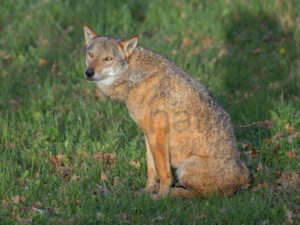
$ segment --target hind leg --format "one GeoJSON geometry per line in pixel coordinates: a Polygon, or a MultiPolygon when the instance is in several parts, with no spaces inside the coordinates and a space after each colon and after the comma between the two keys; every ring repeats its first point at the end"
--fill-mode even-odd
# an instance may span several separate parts
{"type": "Polygon", "coordinates": [[[171,188],[171,197],[174,198],[180,197],[187,198],[192,198],[198,196],[198,195],[195,191],[182,188],[171,188]]]}
{"type": "Polygon", "coordinates": [[[185,160],[184,162],[180,164],[177,170],[177,174],[180,182],[182,185],[204,197],[214,194],[217,194],[218,196],[229,195],[233,194],[239,186],[241,186],[243,181],[244,182],[242,173],[240,168],[235,160],[209,159],[205,159],[194,156],[185,160]]]}

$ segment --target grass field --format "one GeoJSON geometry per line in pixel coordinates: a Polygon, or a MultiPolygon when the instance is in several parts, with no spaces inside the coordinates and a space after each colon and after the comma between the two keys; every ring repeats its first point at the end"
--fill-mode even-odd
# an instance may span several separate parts
{"type": "Polygon", "coordinates": [[[209,224],[298,224],[300,217],[299,175],[300,169],[300,57],[300,2],[296,0],[229,0],[199,1],[195,0],[109,1],[42,0],[38,1],[12,0],[1,0],[0,15],[0,224],[209,224]],[[140,45],[161,53],[173,60],[182,68],[205,84],[232,117],[242,158],[246,162],[254,177],[254,186],[247,190],[239,190],[233,197],[183,200],[167,198],[156,201],[142,191],[146,183],[146,158],[143,134],[129,116],[125,106],[106,100],[97,100],[94,95],[94,85],[86,81],[83,75],[85,65],[83,27],[85,22],[100,34],[124,38],[140,34],[140,45]]]}

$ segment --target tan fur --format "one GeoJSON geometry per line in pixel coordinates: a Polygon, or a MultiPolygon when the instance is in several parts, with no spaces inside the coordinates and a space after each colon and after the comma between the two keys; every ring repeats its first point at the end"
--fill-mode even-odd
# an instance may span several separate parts
{"type": "Polygon", "coordinates": [[[137,45],[138,37],[133,37],[123,41],[114,38],[102,36],[88,41],[86,50],[87,56],[87,67],[95,70],[95,80],[101,92],[110,99],[124,103],[133,119],[143,131],[146,139],[148,180],[146,190],[153,193],[159,179],[159,186],[158,197],[164,197],[170,193],[170,186],[173,180],[171,167],[176,168],[179,181],[188,190],[175,188],[170,194],[174,197],[180,196],[191,197],[196,195],[204,197],[214,194],[221,196],[233,194],[239,187],[245,187],[251,183],[251,174],[245,165],[240,159],[231,121],[229,116],[210,94],[204,86],[186,73],[165,57],[137,45]],[[102,59],[113,56],[113,61],[106,62],[102,59]],[[89,50],[93,52],[94,57],[89,58],[88,54],[89,50]],[[109,73],[115,75],[108,75],[107,71],[120,71],[109,73]]]}
{"type": "Polygon", "coordinates": [[[181,188],[172,188],[171,191],[171,196],[174,198],[179,197],[188,198],[192,198],[198,196],[197,192],[194,192],[194,191],[181,188]]]}

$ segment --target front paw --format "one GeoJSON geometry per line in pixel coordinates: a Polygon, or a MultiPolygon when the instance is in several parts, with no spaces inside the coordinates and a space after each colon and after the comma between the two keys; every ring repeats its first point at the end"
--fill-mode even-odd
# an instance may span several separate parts
{"type": "Polygon", "coordinates": [[[160,199],[168,196],[169,195],[169,191],[160,191],[157,193],[152,193],[150,194],[151,198],[155,200],[159,200],[160,199]]]}
{"type": "Polygon", "coordinates": [[[149,193],[157,193],[159,189],[159,183],[155,182],[153,183],[147,183],[147,184],[144,190],[149,193]]]}
{"type": "Polygon", "coordinates": [[[157,195],[157,199],[163,198],[168,196],[170,192],[170,185],[161,185],[160,183],[160,187],[157,195]]]}

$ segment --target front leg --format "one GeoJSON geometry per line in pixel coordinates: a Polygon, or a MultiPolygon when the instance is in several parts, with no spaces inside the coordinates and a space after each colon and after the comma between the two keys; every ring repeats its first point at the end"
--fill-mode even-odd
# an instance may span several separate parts
{"type": "Polygon", "coordinates": [[[153,133],[147,136],[150,138],[148,139],[149,143],[148,143],[153,156],[155,166],[158,176],[160,180],[160,185],[158,194],[158,198],[164,197],[168,195],[170,190],[170,186],[172,181],[172,175],[170,165],[169,149],[168,140],[168,133],[163,130],[157,130],[153,133]]]}
{"type": "Polygon", "coordinates": [[[149,145],[146,135],[145,136],[146,147],[147,155],[147,184],[145,190],[149,192],[149,193],[153,193],[157,192],[158,186],[158,176],[156,170],[152,153],[150,148],[149,145]]]}

